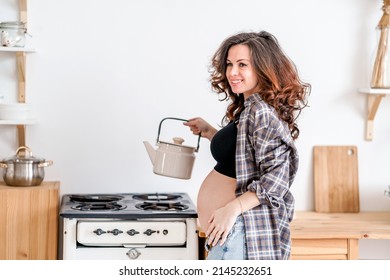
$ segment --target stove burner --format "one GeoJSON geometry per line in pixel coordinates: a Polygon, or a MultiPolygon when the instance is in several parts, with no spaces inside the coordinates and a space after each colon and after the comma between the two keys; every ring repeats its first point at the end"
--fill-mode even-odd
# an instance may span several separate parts
{"type": "Polygon", "coordinates": [[[190,217],[195,218],[197,217],[196,207],[192,202],[188,194],[179,192],[173,193],[166,192],[162,193],[154,192],[151,193],[143,192],[137,193],[98,193],[82,194],[78,193],[74,194],[68,194],[63,196],[61,202],[60,216],[64,218],[97,218],[127,219],[132,220],[136,219],[161,218],[186,218],[190,217]]]}
{"type": "Polygon", "coordinates": [[[182,198],[182,196],[177,194],[173,194],[157,193],[153,194],[153,193],[150,194],[148,193],[144,194],[137,194],[133,196],[134,199],[143,200],[155,201],[159,201],[176,200],[182,198]]]}
{"type": "Polygon", "coordinates": [[[117,195],[109,195],[93,194],[89,194],[87,195],[70,195],[69,197],[72,202],[92,203],[109,203],[113,202],[118,201],[124,198],[123,196],[117,195]]]}
{"type": "Polygon", "coordinates": [[[75,210],[86,211],[95,211],[93,210],[101,211],[115,210],[114,211],[125,209],[127,207],[124,205],[122,205],[115,202],[111,202],[107,203],[83,203],[70,207],[75,210]]]}
{"type": "Polygon", "coordinates": [[[188,206],[181,203],[176,203],[158,202],[146,202],[139,204],[135,205],[135,207],[142,210],[153,211],[177,211],[175,210],[182,211],[188,209],[188,206]]]}

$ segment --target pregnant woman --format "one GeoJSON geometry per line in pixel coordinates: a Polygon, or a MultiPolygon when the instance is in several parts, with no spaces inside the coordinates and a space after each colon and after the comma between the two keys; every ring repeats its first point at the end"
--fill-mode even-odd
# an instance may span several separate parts
{"type": "Polygon", "coordinates": [[[211,152],[217,163],[213,170],[206,177],[199,190],[197,205],[200,226],[207,236],[208,259],[266,259],[270,260],[281,259],[289,259],[291,250],[290,225],[294,211],[294,198],[289,190],[298,169],[298,155],[294,142],[300,133],[295,119],[306,105],[306,98],[310,91],[310,85],[301,81],[294,64],[283,52],[276,38],[268,32],[263,31],[258,33],[252,32],[240,33],[226,39],[221,45],[212,58],[211,71],[211,85],[214,91],[225,96],[221,99],[230,101],[219,131],[201,118],[192,118],[184,124],[190,128],[193,133],[209,139],[211,152]]]}

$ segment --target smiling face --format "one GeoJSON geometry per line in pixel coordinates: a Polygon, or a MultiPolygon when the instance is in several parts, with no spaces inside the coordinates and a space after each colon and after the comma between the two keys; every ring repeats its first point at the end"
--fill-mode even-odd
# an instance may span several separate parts
{"type": "Polygon", "coordinates": [[[243,94],[245,99],[252,94],[257,93],[259,89],[258,83],[258,79],[251,62],[250,50],[247,45],[234,45],[229,49],[226,64],[226,76],[233,92],[236,94],[243,94]]]}

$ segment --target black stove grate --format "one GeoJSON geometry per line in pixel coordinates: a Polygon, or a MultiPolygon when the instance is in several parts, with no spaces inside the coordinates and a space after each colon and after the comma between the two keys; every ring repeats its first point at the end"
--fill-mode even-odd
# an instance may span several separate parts
{"type": "Polygon", "coordinates": [[[178,194],[174,194],[158,193],[145,193],[143,194],[137,194],[133,195],[133,199],[141,200],[146,201],[169,201],[178,200],[182,198],[182,196],[178,194]]]}
{"type": "Polygon", "coordinates": [[[106,210],[116,211],[121,210],[126,208],[126,206],[115,202],[110,202],[108,203],[83,203],[72,206],[71,208],[75,210],[86,211],[108,211],[106,210]]]}
{"type": "Polygon", "coordinates": [[[83,203],[109,203],[113,202],[118,201],[124,198],[123,196],[119,195],[90,194],[86,195],[69,195],[69,197],[70,201],[74,202],[83,203]]]}
{"type": "Polygon", "coordinates": [[[183,204],[179,202],[177,203],[157,202],[143,202],[145,203],[137,204],[135,207],[142,210],[157,211],[175,211],[179,210],[182,211],[188,209],[188,205],[183,204]]]}

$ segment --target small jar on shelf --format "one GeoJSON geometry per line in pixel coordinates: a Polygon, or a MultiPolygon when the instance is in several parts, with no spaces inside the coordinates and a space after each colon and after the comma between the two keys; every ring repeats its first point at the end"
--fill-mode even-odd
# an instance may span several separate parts
{"type": "Polygon", "coordinates": [[[0,27],[1,45],[4,47],[24,47],[26,44],[26,39],[27,29],[25,23],[17,21],[10,21],[6,22],[2,22],[0,23],[0,27]]]}

